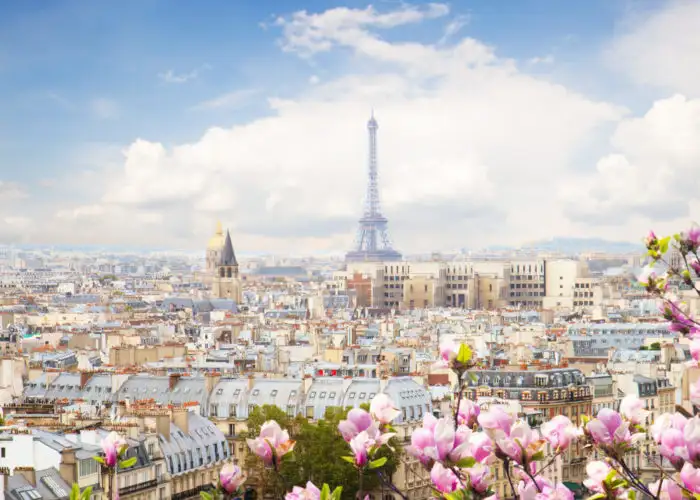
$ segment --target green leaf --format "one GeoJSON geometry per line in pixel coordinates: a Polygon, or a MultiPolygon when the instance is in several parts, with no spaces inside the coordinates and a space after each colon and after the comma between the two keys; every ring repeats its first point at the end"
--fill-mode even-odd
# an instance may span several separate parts
{"type": "Polygon", "coordinates": [[[387,461],[387,457],[382,457],[377,459],[370,462],[369,464],[369,468],[371,469],[375,469],[383,466],[387,461]]]}
{"type": "Polygon", "coordinates": [[[201,491],[200,493],[200,497],[204,500],[212,500],[212,495],[209,493],[205,491],[201,491]]]}
{"type": "Polygon", "coordinates": [[[94,456],[93,459],[99,463],[105,465],[105,461],[102,457],[96,456],[94,456]]]}
{"type": "Polygon", "coordinates": [[[660,253],[664,254],[668,251],[669,243],[671,238],[672,237],[668,236],[659,240],[659,249],[660,253]]]}
{"type": "Polygon", "coordinates": [[[341,459],[345,460],[345,461],[350,463],[354,465],[355,463],[354,457],[350,456],[342,456],[341,459]]]}
{"type": "Polygon", "coordinates": [[[468,364],[472,357],[472,351],[470,347],[466,344],[461,344],[457,356],[456,361],[461,364],[465,365],[468,364]]]}
{"type": "Polygon", "coordinates": [[[636,498],[636,490],[632,489],[631,488],[628,492],[628,499],[631,500],[635,500],[636,498]]]}
{"type": "Polygon", "coordinates": [[[80,499],[83,500],[89,500],[91,496],[93,487],[91,486],[89,486],[85,488],[80,496],[80,499]]]}
{"type": "Polygon", "coordinates": [[[477,382],[478,380],[477,376],[473,373],[472,372],[468,372],[468,375],[471,381],[473,382],[477,382]]]}
{"type": "Polygon", "coordinates": [[[129,468],[136,464],[137,460],[137,457],[132,457],[127,459],[120,462],[119,463],[120,468],[125,469],[129,468]]]}
{"type": "Polygon", "coordinates": [[[476,464],[476,460],[472,457],[464,457],[455,463],[456,466],[460,468],[468,468],[472,467],[476,464]]]}
{"type": "Polygon", "coordinates": [[[589,499],[586,500],[600,500],[606,498],[606,494],[602,493],[599,493],[587,498],[589,499]]]}
{"type": "Polygon", "coordinates": [[[125,454],[128,449],[128,444],[124,444],[119,450],[118,453],[118,457],[120,458],[125,454]]]}
{"type": "Polygon", "coordinates": [[[333,491],[331,495],[331,499],[334,500],[340,500],[343,488],[342,486],[337,486],[333,491]]]}
{"type": "Polygon", "coordinates": [[[71,489],[70,496],[70,500],[79,500],[80,495],[80,491],[79,487],[77,483],[73,483],[71,489]]]}
{"type": "Polygon", "coordinates": [[[537,461],[544,460],[545,456],[544,452],[545,451],[541,450],[536,453],[532,455],[532,460],[533,460],[537,461]]]}
{"type": "Polygon", "coordinates": [[[604,480],[603,482],[606,484],[610,484],[615,478],[617,475],[617,473],[613,468],[607,475],[604,480]]]}
{"type": "Polygon", "coordinates": [[[324,483],[322,487],[322,488],[320,496],[320,500],[330,500],[330,488],[328,484],[324,483]]]}

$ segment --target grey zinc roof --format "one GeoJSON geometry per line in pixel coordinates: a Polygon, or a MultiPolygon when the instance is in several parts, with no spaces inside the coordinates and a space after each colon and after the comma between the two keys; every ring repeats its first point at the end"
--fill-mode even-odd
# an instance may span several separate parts
{"type": "Polygon", "coordinates": [[[210,415],[225,418],[246,415],[248,407],[248,380],[239,378],[222,378],[215,386],[210,396],[210,415]]]}
{"type": "Polygon", "coordinates": [[[164,455],[167,469],[171,475],[178,475],[203,466],[208,466],[226,460],[229,456],[229,449],[224,435],[211,421],[193,412],[188,412],[188,432],[186,433],[172,422],[170,426],[170,437],[167,441],[162,434],[159,438],[164,455]]]}
{"type": "Polygon", "coordinates": [[[152,399],[161,404],[167,404],[170,402],[169,389],[169,378],[166,376],[154,376],[146,374],[138,374],[130,377],[125,381],[117,392],[117,397],[120,402],[128,398],[133,401],[143,399],[152,399]]]}
{"type": "Polygon", "coordinates": [[[364,403],[369,403],[374,396],[380,391],[380,383],[378,379],[363,379],[359,378],[353,380],[346,391],[343,401],[343,407],[358,407],[364,403]]]}
{"type": "Polygon", "coordinates": [[[409,377],[397,377],[389,380],[383,392],[389,396],[401,413],[394,422],[400,423],[411,421],[422,420],[424,413],[432,413],[432,400],[430,392],[409,377]]]}
{"type": "Polygon", "coordinates": [[[5,489],[10,492],[12,498],[19,500],[35,500],[38,498],[46,500],[68,499],[72,487],[66,483],[55,468],[49,468],[36,471],[36,486],[32,486],[21,474],[15,474],[6,478],[7,482],[5,489]],[[41,496],[36,498],[36,493],[41,496]]]}
{"type": "Polygon", "coordinates": [[[566,387],[572,384],[585,384],[585,378],[582,372],[577,369],[555,369],[551,370],[529,371],[511,371],[489,370],[481,370],[475,373],[475,380],[469,380],[469,386],[475,386],[484,385],[495,388],[499,387],[526,388],[566,387]],[[544,383],[535,383],[535,378],[542,379],[546,379],[544,383]]]}
{"type": "Polygon", "coordinates": [[[303,399],[303,381],[298,379],[256,379],[248,396],[248,405],[264,406],[265,405],[275,405],[289,412],[291,410],[295,416],[301,411],[301,406],[303,399]]]}
{"type": "Polygon", "coordinates": [[[343,389],[344,379],[336,377],[327,377],[323,378],[316,378],[307,391],[305,402],[305,411],[304,415],[308,418],[320,419],[324,417],[326,410],[331,407],[342,407],[345,394],[343,389]]]}

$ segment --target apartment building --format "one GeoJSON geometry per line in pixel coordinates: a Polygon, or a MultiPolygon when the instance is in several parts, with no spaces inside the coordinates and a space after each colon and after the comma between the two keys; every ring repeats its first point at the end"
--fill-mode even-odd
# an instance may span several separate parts
{"type": "MultiPolygon", "coordinates": [[[[518,403],[524,414],[540,420],[544,419],[548,420],[557,415],[564,415],[570,418],[574,424],[579,425],[581,415],[591,415],[593,397],[589,385],[581,371],[568,368],[529,370],[522,364],[520,368],[512,366],[502,370],[483,370],[475,373],[476,378],[468,382],[463,392],[464,396],[474,401],[479,401],[484,398],[495,398],[502,401],[518,403]]],[[[561,465],[560,481],[580,483],[585,475],[585,459],[583,447],[577,444],[565,453],[561,465]]]]}
{"type": "Polygon", "coordinates": [[[519,306],[540,309],[543,307],[543,302],[545,294],[547,288],[545,279],[547,262],[544,260],[523,260],[510,262],[508,304],[511,306],[519,306]]]}

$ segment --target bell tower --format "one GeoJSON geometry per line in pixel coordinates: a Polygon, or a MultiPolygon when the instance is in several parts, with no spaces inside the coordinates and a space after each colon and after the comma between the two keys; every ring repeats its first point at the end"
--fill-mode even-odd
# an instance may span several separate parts
{"type": "Polygon", "coordinates": [[[221,256],[216,269],[212,285],[212,293],[213,297],[230,299],[234,300],[237,304],[241,303],[242,296],[241,289],[241,283],[239,275],[239,268],[233,247],[229,231],[227,230],[221,256]]]}

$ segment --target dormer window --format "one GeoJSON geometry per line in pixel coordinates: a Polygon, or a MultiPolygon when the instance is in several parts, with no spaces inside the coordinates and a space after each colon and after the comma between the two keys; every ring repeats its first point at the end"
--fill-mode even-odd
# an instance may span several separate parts
{"type": "Polygon", "coordinates": [[[336,392],[332,392],[329,394],[329,398],[331,399],[334,399],[336,396],[336,392]]]}
{"type": "Polygon", "coordinates": [[[272,396],[270,397],[275,397],[277,395],[278,391],[279,390],[272,390],[270,395],[272,396]]]}
{"type": "Polygon", "coordinates": [[[257,396],[259,393],[260,392],[259,389],[255,389],[254,391],[253,389],[252,396],[257,396]]]}
{"type": "Polygon", "coordinates": [[[222,395],[223,393],[223,388],[219,388],[218,390],[217,388],[216,395],[222,395]]]}
{"type": "Polygon", "coordinates": [[[363,392],[359,394],[359,399],[365,399],[366,395],[366,394],[367,393],[363,392]]]}
{"type": "Polygon", "coordinates": [[[309,395],[309,399],[314,399],[316,395],[316,392],[315,391],[311,391],[309,395]]]}
{"type": "Polygon", "coordinates": [[[328,394],[324,391],[320,393],[319,398],[320,399],[324,399],[326,398],[326,394],[328,394]]]}
{"type": "Polygon", "coordinates": [[[356,394],[355,392],[351,392],[350,394],[349,392],[348,399],[354,399],[356,394]]]}

